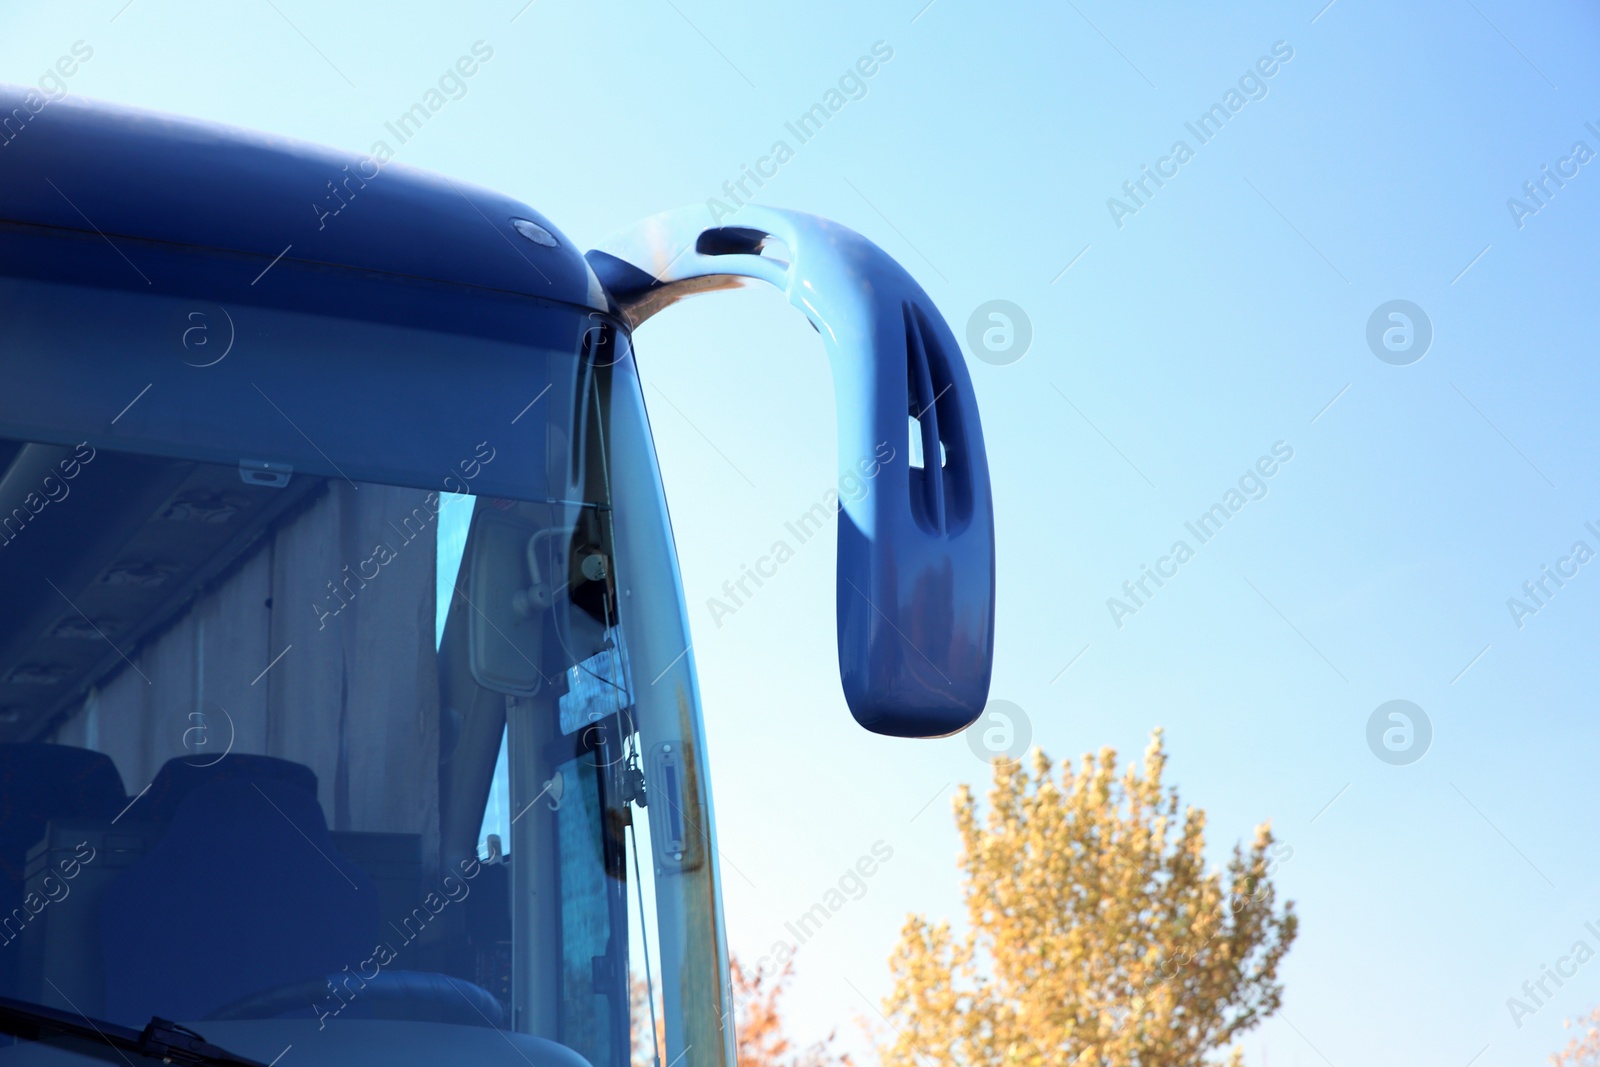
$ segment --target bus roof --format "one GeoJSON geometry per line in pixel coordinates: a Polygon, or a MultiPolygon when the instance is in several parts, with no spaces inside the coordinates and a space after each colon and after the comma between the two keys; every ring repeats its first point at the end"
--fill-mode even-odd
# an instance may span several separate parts
{"type": "MultiPolygon", "coordinates": [[[[604,294],[578,249],[538,212],[508,197],[387,160],[337,151],[286,138],[69,97],[49,101],[33,88],[0,85],[0,236],[14,225],[101,235],[114,242],[151,242],[221,251],[259,259],[259,269],[281,258],[489,289],[606,310],[604,294]]],[[[25,273],[28,267],[12,261],[6,273],[25,273]]]]}

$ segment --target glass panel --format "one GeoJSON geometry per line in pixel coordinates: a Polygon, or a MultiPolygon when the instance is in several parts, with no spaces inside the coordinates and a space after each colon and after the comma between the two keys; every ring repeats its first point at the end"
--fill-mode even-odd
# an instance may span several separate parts
{"type": "MultiPolygon", "coordinates": [[[[647,642],[663,685],[641,733],[627,618],[634,605],[676,604],[679,592],[631,361],[523,350],[517,371],[491,391],[466,370],[451,379],[398,374],[356,415],[389,444],[323,454],[312,441],[355,441],[316,422],[264,480],[207,444],[176,455],[180,432],[155,419],[132,441],[84,431],[80,446],[0,439],[0,760],[0,994],[141,1028],[154,1015],[202,1025],[208,1040],[266,1060],[312,1032],[361,1030],[362,1055],[411,1055],[419,1032],[501,1029],[502,1053],[536,1064],[560,1044],[598,1067],[630,1067],[637,1054],[690,1066],[722,1063],[716,1032],[722,957],[696,703],[681,700],[684,657],[647,642]],[[409,467],[389,482],[318,469],[408,463],[447,446],[409,440],[396,414],[431,405],[477,416],[452,430],[470,449],[440,470],[409,467]],[[625,553],[615,543],[612,461],[621,446],[635,510],[625,553]],[[483,670],[522,658],[537,674],[525,690],[486,688],[483,670]],[[673,848],[654,854],[649,819],[669,818],[673,848]],[[540,399],[506,414],[495,406],[511,395],[540,399]],[[484,621],[515,618],[514,636],[484,621]]],[[[262,398],[218,380],[205,427],[216,427],[262,398]]],[[[685,639],[680,621],[653,628],[670,645],[685,639]]],[[[63,437],[75,412],[63,401],[51,419],[63,437]]]]}
{"type": "MultiPolygon", "coordinates": [[[[224,464],[281,464],[303,473],[427,489],[541,499],[567,497],[571,472],[567,444],[578,352],[596,320],[574,309],[456,294],[423,325],[243,304],[215,305],[179,297],[123,292],[0,276],[0,308],[8,309],[0,374],[0,436],[65,445],[87,440],[98,448],[224,464]],[[495,462],[472,468],[477,444],[487,439],[496,452],[495,462]],[[202,328],[211,339],[202,350],[189,344],[202,328]],[[480,336],[453,332],[456,326],[481,328],[480,336]],[[223,359],[211,354],[225,339],[229,346],[223,359]],[[529,348],[528,337],[551,348],[529,348]]],[[[409,296],[417,309],[438,299],[422,291],[409,296]]],[[[340,295],[341,279],[330,277],[324,299],[340,295]]],[[[385,313],[400,315],[391,294],[385,313]]]]}

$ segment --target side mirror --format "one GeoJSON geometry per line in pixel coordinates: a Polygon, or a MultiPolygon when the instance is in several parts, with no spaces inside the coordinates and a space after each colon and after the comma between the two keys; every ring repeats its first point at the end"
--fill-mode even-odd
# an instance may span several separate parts
{"type": "Polygon", "coordinates": [[[546,551],[556,532],[517,516],[491,508],[477,508],[470,527],[465,556],[469,659],[473,680],[487,690],[517,696],[531,696],[538,692],[545,679],[538,666],[544,651],[544,623],[550,603],[548,577],[536,567],[539,552],[546,551]]]}
{"type": "Polygon", "coordinates": [[[840,483],[857,485],[871,468],[866,495],[841,502],[838,518],[837,637],[841,682],[853,715],[863,727],[888,735],[925,737],[948,735],[972,724],[985,706],[992,669],[995,566],[991,489],[976,400],[959,346],[929,297],[899,264],[860,234],[812,215],[744,205],[741,227],[708,225],[703,209],[690,208],[651,217],[587,256],[621,313],[634,327],[687,295],[762,280],[781,288],[821,334],[832,366],[838,414],[840,483]],[[920,463],[907,445],[910,433],[920,442],[920,463]],[[779,244],[788,252],[784,259],[765,254],[779,244]]]}

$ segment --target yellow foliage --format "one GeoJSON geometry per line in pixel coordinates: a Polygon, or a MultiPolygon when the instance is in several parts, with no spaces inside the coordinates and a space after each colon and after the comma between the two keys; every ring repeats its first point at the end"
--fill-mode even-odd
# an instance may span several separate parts
{"type": "Polygon", "coordinates": [[[1085,756],[1077,772],[1064,763],[1059,774],[1042,752],[1034,751],[1031,776],[1017,763],[996,762],[986,818],[981,821],[970,789],[955,796],[968,930],[959,935],[947,924],[910,916],[889,964],[896,984],[884,1007],[895,1034],[880,1050],[884,1067],[1195,1067],[1279,1008],[1282,992],[1276,970],[1297,933],[1292,902],[1277,910],[1268,865],[1273,838],[1268,824],[1260,825],[1248,850],[1236,845],[1225,871],[1205,871],[1204,811],[1180,807],[1176,790],[1161,787],[1166,758],[1158,729],[1139,768],[1130,765],[1119,779],[1114,750],[1085,756]]]}

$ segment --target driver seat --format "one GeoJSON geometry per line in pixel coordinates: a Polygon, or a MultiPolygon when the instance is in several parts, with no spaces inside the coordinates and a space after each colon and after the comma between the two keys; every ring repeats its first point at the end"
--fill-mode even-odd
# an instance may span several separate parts
{"type": "Polygon", "coordinates": [[[106,978],[105,1012],[111,1020],[138,1028],[153,1016],[192,1021],[243,997],[337,973],[370,955],[379,935],[379,896],[369,877],[338,854],[314,791],[286,778],[246,776],[213,781],[196,786],[177,806],[161,841],[107,889],[101,905],[101,938],[106,978]]]}

